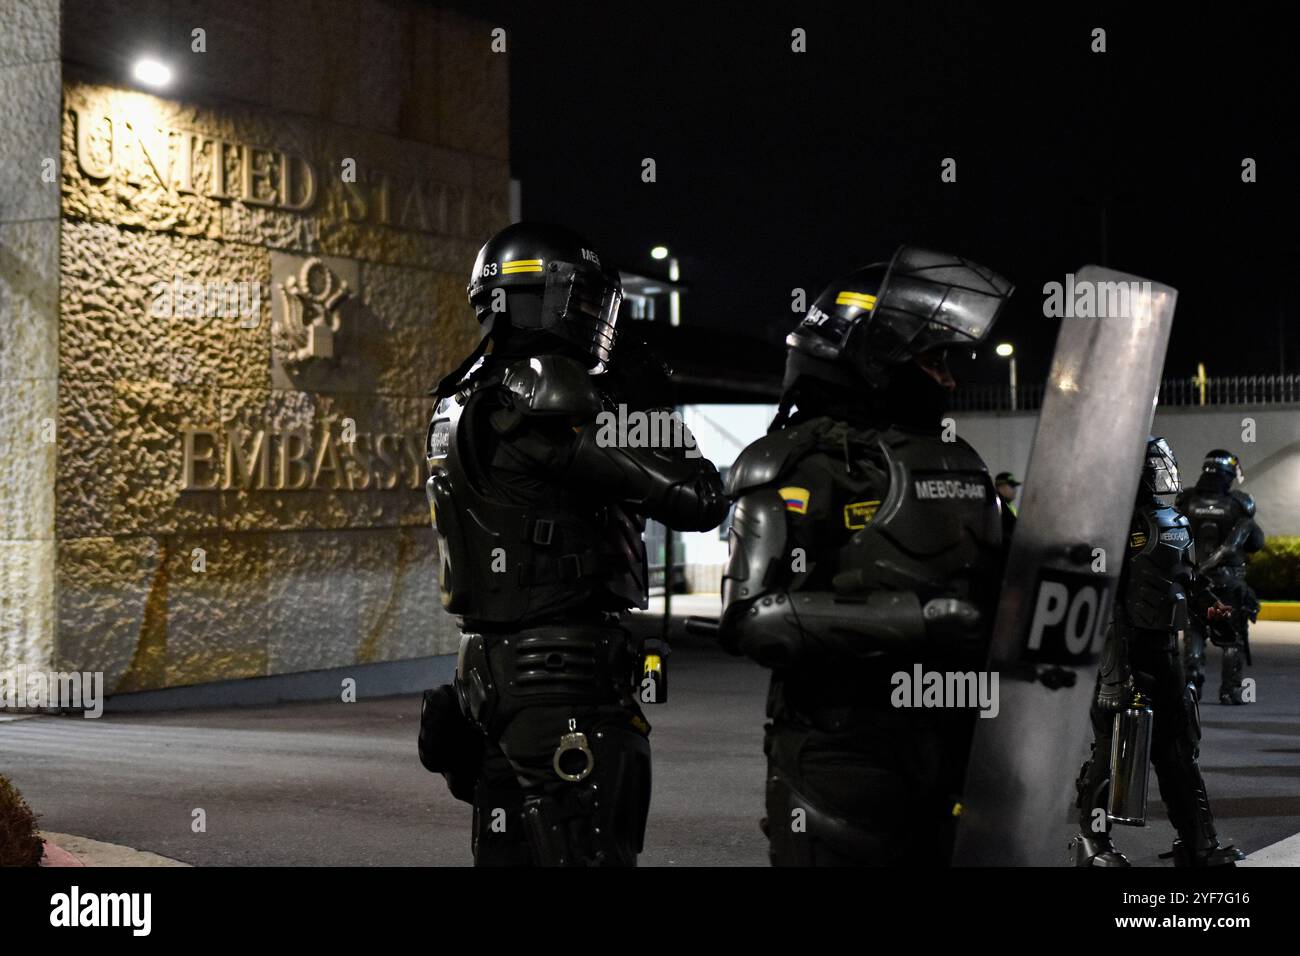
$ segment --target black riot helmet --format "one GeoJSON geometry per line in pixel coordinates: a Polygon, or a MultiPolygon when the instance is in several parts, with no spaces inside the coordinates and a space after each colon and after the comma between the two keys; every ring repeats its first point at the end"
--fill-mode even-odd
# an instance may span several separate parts
{"type": "Polygon", "coordinates": [[[884,388],[896,368],[927,352],[958,346],[973,346],[985,339],[1013,288],[1010,282],[990,269],[958,256],[902,245],[887,264],[875,264],[857,269],[828,286],[813,304],[803,321],[787,338],[787,388],[800,376],[812,376],[852,388],[884,388]]]}
{"type": "Polygon", "coordinates": [[[1239,457],[1225,449],[1215,449],[1206,453],[1197,487],[1219,491],[1225,493],[1230,490],[1234,482],[1241,482],[1244,478],[1239,457]]]}
{"type": "Polygon", "coordinates": [[[1138,493],[1139,499],[1176,495],[1182,490],[1175,457],[1167,441],[1163,437],[1148,436],[1138,493]]]}
{"type": "Polygon", "coordinates": [[[546,332],[578,349],[598,372],[610,361],[614,346],[617,315],[623,292],[617,271],[605,269],[597,252],[587,240],[567,229],[552,224],[520,222],[507,227],[488,240],[478,253],[466,292],[486,335],[501,338],[512,330],[546,332]]]}

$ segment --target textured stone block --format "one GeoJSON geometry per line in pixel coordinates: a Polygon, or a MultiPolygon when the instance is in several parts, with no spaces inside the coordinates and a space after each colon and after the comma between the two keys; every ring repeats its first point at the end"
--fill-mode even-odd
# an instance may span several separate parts
{"type": "MultiPolygon", "coordinates": [[[[174,0],[169,18],[169,49],[183,51],[176,61],[185,90],[206,98],[224,98],[271,105],[276,93],[272,71],[272,51],[280,45],[274,11],[286,4],[264,0],[174,0]],[[190,53],[196,27],[205,30],[206,51],[201,54],[190,53]]],[[[285,45],[298,50],[296,30],[287,35],[294,38],[285,45]]]]}
{"type": "Polygon", "coordinates": [[[494,53],[491,49],[491,29],[498,25],[468,18],[451,10],[441,10],[438,43],[438,111],[440,144],[477,154],[508,159],[508,124],[509,90],[506,53],[494,53]]]}
{"type": "Polygon", "coordinates": [[[53,379],[57,376],[59,253],[59,224],[53,220],[0,224],[0,381],[14,381],[22,379],[53,379]]]}
{"type": "Polygon", "coordinates": [[[70,383],[58,391],[58,456],[55,488],[56,500],[56,529],[59,538],[88,538],[111,534],[114,496],[115,450],[114,441],[114,387],[110,381],[87,380],[73,387],[70,383]]]}
{"type": "Polygon", "coordinates": [[[355,0],[280,0],[270,5],[270,37],[293,37],[291,43],[270,42],[268,52],[270,106],[294,112],[302,112],[348,125],[368,125],[359,108],[360,65],[358,36],[362,14],[355,0]]]}
{"type": "Polygon", "coordinates": [[[56,668],[101,671],[105,673],[105,686],[112,691],[127,691],[162,686],[165,679],[167,565],[160,563],[161,548],[153,537],[143,536],[131,538],[79,538],[57,542],[56,668]]]}
{"type": "Polygon", "coordinates": [[[358,104],[361,124],[371,129],[396,135],[400,133],[400,122],[409,54],[408,45],[411,41],[406,26],[409,20],[409,13],[405,3],[371,0],[359,5],[357,32],[359,65],[358,104]]]}
{"type": "Polygon", "coordinates": [[[54,481],[56,454],[56,384],[51,380],[28,380],[15,382],[0,382],[0,459],[4,468],[4,479],[0,487],[0,539],[21,540],[44,540],[53,538],[54,522],[54,481]]]}
{"type": "Polygon", "coordinates": [[[0,5],[0,68],[59,59],[59,20],[60,0],[14,0],[0,5]]]}
{"type": "Polygon", "coordinates": [[[94,380],[156,380],[171,384],[222,387],[266,387],[269,383],[270,325],[270,259],[264,250],[233,244],[186,239],[158,233],[127,231],[102,223],[65,221],[63,228],[60,351],[61,374],[66,381],[82,383],[94,380]],[[204,316],[179,316],[194,290],[202,290],[204,316]]]}
{"type": "Polygon", "coordinates": [[[357,663],[401,659],[456,652],[459,642],[459,632],[452,617],[441,608],[438,586],[438,556],[433,529],[427,526],[404,528],[397,532],[354,532],[354,567],[361,585],[361,638],[357,653],[357,663]]]}
{"type": "Polygon", "coordinates": [[[381,393],[417,395],[425,394],[445,371],[454,367],[478,342],[479,325],[465,299],[464,279],[455,274],[427,272],[369,263],[363,269],[363,297],[370,326],[367,342],[374,351],[374,388],[381,393]]]}
{"type": "Polygon", "coordinates": [[[59,210],[59,127],[61,64],[56,60],[0,68],[0,102],[3,106],[3,119],[0,123],[0,222],[56,218],[59,210]]]}
{"type": "MultiPolygon", "coordinates": [[[[179,536],[166,540],[165,565],[168,569],[167,628],[164,687],[266,675],[268,671],[268,643],[275,609],[272,605],[275,584],[285,576],[286,568],[274,565],[269,536],[219,533],[179,536]]],[[[300,630],[300,640],[310,643],[310,634],[300,630]]]]}
{"type": "Polygon", "coordinates": [[[268,668],[273,674],[342,666],[356,662],[361,636],[362,575],[358,574],[353,547],[355,532],[327,531],[316,533],[279,534],[267,536],[269,578],[267,584],[268,668]]]}
{"type": "Polygon", "coordinates": [[[154,381],[115,383],[113,418],[112,531],[118,534],[150,533],[161,534],[218,528],[219,500],[217,491],[183,491],[183,429],[188,423],[213,421],[219,415],[218,391],[208,388],[195,388],[154,381]]]}
{"type": "Polygon", "coordinates": [[[21,541],[0,539],[0,669],[22,667],[48,669],[54,661],[54,633],[53,584],[55,560],[53,540],[21,541]]]}

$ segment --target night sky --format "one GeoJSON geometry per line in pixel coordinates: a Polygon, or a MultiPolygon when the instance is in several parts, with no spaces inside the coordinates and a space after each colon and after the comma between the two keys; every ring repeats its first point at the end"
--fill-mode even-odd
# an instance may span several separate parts
{"type": "MultiPolygon", "coordinates": [[[[522,182],[524,216],[573,225],[623,267],[654,273],[649,247],[664,242],[679,256],[690,291],[683,320],[778,342],[795,321],[789,291],[802,286],[813,296],[846,269],[886,257],[901,240],[963,254],[1007,274],[1019,289],[993,336],[1016,344],[1024,384],[1044,380],[1058,321],[1042,317],[1042,285],[1092,261],[1172,284],[1181,292],[1165,375],[1185,378],[1204,360],[1211,375],[1300,372],[1293,270],[1300,177],[1290,23],[1229,7],[1182,7],[1177,24],[1091,5],[1086,13],[1015,15],[972,5],[797,4],[691,5],[456,3],[509,32],[512,174],[522,182]],[[1090,53],[1091,29],[1106,27],[1108,53],[1090,53]],[[1241,183],[1241,160],[1257,159],[1259,183],[1241,183]],[[790,52],[792,28],[806,29],[808,53],[790,52]],[[940,161],[957,159],[957,183],[940,182],[940,161]],[[640,182],[642,158],[656,159],[658,182],[640,182]]],[[[969,372],[975,381],[1004,381],[1005,367],[990,355],[969,372]]]]}

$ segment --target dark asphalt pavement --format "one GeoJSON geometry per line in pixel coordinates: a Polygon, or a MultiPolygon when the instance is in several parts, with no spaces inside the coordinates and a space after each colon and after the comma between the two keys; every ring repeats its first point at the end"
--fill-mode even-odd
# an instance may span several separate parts
{"type": "MultiPolygon", "coordinates": [[[[51,717],[0,723],[0,765],[41,815],[43,828],[148,850],[197,865],[468,865],[470,808],[448,796],[442,781],[421,769],[414,750],[420,699],[410,697],[154,714],[111,714],[97,720],[51,717]],[[206,814],[206,832],[192,833],[191,822],[198,807],[206,814]]],[[[723,654],[698,639],[678,641],[671,662],[671,700],[647,712],[654,727],[654,795],[643,865],[765,865],[765,842],[756,824],[762,812],[763,764],[761,744],[766,672],[723,654]]],[[[1300,625],[1269,625],[1274,642],[1258,631],[1255,669],[1261,703],[1239,709],[1206,704],[1202,763],[1222,834],[1250,852],[1300,832],[1300,625]]],[[[1117,840],[1137,864],[1153,865],[1172,839],[1153,784],[1152,826],[1119,831],[1117,840]]],[[[1062,821],[1062,860],[1071,829],[1062,821]]]]}

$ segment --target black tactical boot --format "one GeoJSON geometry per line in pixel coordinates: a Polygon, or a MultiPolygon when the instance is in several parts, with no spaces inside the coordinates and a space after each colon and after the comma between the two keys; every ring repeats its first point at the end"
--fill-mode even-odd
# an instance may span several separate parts
{"type": "Polygon", "coordinates": [[[1127,867],[1131,865],[1124,855],[1115,849],[1108,833],[1102,833],[1091,836],[1080,834],[1071,841],[1069,850],[1074,865],[1078,867],[1127,867]]]}
{"type": "Polygon", "coordinates": [[[1170,853],[1161,855],[1161,859],[1173,857],[1175,867],[1235,867],[1237,861],[1245,859],[1245,854],[1234,846],[1221,846],[1216,841],[1211,845],[1194,849],[1181,838],[1175,840],[1170,853]]]}

